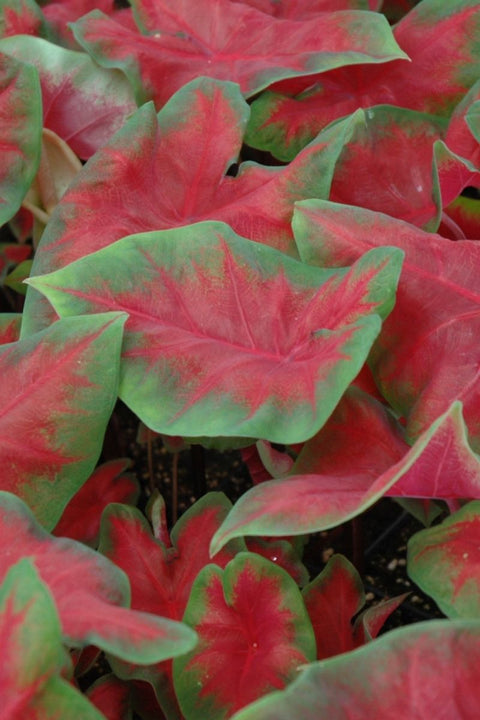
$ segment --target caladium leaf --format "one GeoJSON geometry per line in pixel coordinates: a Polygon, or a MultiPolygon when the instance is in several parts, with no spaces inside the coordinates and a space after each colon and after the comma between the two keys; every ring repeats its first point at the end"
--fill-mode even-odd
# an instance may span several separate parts
{"type": "Polygon", "coordinates": [[[6,243],[0,242],[0,282],[4,281],[6,274],[11,267],[20,263],[25,260],[30,256],[31,250],[30,246],[11,243],[6,243]]]}
{"type": "Polygon", "coordinates": [[[25,62],[34,64],[39,73],[43,100],[43,124],[66,141],[79,158],[87,159],[113,135],[123,124],[125,120],[136,108],[130,86],[121,72],[98,67],[85,53],[62,48],[41,38],[24,35],[5,39],[0,42],[0,51],[25,62]]]}
{"type": "MultiPolygon", "coordinates": [[[[48,38],[60,45],[77,50],[79,47],[74,38],[69,24],[74,22],[92,10],[92,0],[42,0],[42,11],[47,22],[48,38]]],[[[95,8],[110,16],[114,17],[117,21],[132,28],[136,28],[132,15],[131,8],[116,8],[114,0],[95,0],[95,8]]]]}
{"type": "Polygon", "coordinates": [[[331,201],[363,207],[382,212],[430,230],[436,230],[440,219],[441,200],[438,182],[433,174],[434,142],[440,137],[444,124],[438,118],[409,110],[388,106],[379,106],[365,110],[365,124],[356,126],[354,136],[346,145],[336,165],[330,195],[331,201]]]}
{"type": "Polygon", "coordinates": [[[251,96],[275,81],[288,77],[311,74],[347,64],[362,62],[383,62],[396,58],[406,57],[395,42],[388,24],[383,16],[361,11],[345,11],[322,13],[309,20],[301,21],[274,18],[246,4],[214,0],[135,0],[133,4],[135,17],[144,35],[124,27],[95,10],[72,25],[76,40],[103,66],[121,68],[134,86],[139,104],[152,98],[159,109],[183,84],[201,75],[237,82],[245,96],[251,96]]]}
{"type": "Polygon", "coordinates": [[[40,158],[42,119],[42,103],[39,79],[36,69],[30,65],[25,64],[0,53],[0,141],[2,148],[2,165],[0,171],[0,226],[12,218],[18,210],[38,169],[40,158]]]}
{"type": "Polygon", "coordinates": [[[342,266],[358,257],[368,248],[386,243],[403,248],[406,256],[394,310],[383,325],[381,335],[369,361],[379,387],[394,409],[407,419],[407,437],[412,441],[457,399],[463,403],[465,419],[474,449],[480,449],[480,392],[477,342],[479,293],[476,269],[480,260],[480,245],[471,241],[452,242],[437,235],[424,233],[406,224],[364,209],[313,201],[298,205],[293,224],[301,257],[306,262],[323,266],[342,266]]]}
{"type": "Polygon", "coordinates": [[[476,239],[480,239],[480,204],[476,195],[476,188],[472,188],[472,192],[475,191],[475,197],[471,197],[466,195],[462,195],[455,199],[444,211],[448,218],[454,222],[456,226],[460,228],[465,238],[476,239]]]}
{"type": "Polygon", "coordinates": [[[60,316],[119,309],[128,311],[119,396],[153,430],[167,434],[194,437],[261,437],[280,444],[303,441],[321,427],[345,390],[360,369],[379,330],[380,319],[376,313],[388,313],[394,301],[395,286],[401,263],[401,253],[382,248],[363,257],[351,270],[336,273],[306,266],[271,248],[237,236],[226,224],[209,222],[160,232],[127,237],[97,252],[93,265],[91,255],[49,275],[31,278],[27,282],[46,295],[60,316]],[[229,307],[228,317],[211,309],[229,307]]]}
{"type": "Polygon", "coordinates": [[[19,339],[21,322],[22,322],[22,315],[19,313],[2,313],[0,316],[0,345],[14,342],[19,339]]]}
{"type": "MultiPolygon", "coordinates": [[[[361,119],[357,116],[323,133],[286,168],[272,168],[248,162],[240,164],[236,178],[225,174],[237,159],[249,108],[235,85],[203,78],[180,90],[156,117],[152,105],[143,106],[113,139],[92,158],[64,198],[50,222],[35,259],[34,274],[42,274],[95,251],[129,234],[189,224],[211,218],[226,221],[239,234],[296,255],[291,226],[294,201],[311,197],[327,197],[336,161],[343,145],[361,119]],[[192,157],[192,146],[197,149],[192,157]]],[[[51,320],[51,309],[39,294],[27,294],[23,332],[39,329],[51,320]]]]}
{"type": "Polygon", "coordinates": [[[38,519],[48,528],[54,527],[67,503],[91,473],[101,451],[103,436],[117,396],[120,355],[125,315],[104,315],[80,317],[59,321],[46,330],[14,343],[0,346],[0,432],[2,439],[0,446],[0,459],[3,470],[0,487],[21,496],[34,511],[38,519]]]}
{"type": "MultiPolygon", "coordinates": [[[[232,506],[222,493],[208,493],[183,514],[172,530],[171,542],[163,522],[155,522],[156,532],[154,538],[151,528],[140,512],[134,508],[113,504],[108,507],[103,516],[100,550],[128,575],[132,589],[132,608],[176,620],[182,619],[190,594],[193,582],[201,569],[210,562],[209,553],[209,542],[232,506]]],[[[176,717],[179,713],[177,701],[173,690],[171,662],[165,662],[145,668],[112,661],[112,665],[117,675],[125,679],[137,678],[149,681],[155,688],[157,697],[168,717],[176,717]]],[[[244,541],[233,541],[215,560],[220,567],[224,567],[238,552],[245,549],[244,541]]],[[[161,510],[157,500],[152,513],[155,517],[161,510]]]]}
{"type": "MultiPolygon", "coordinates": [[[[200,570],[211,561],[208,552],[211,538],[227,515],[232,503],[221,493],[208,493],[183,514],[173,529],[171,535],[172,546],[168,547],[153,536],[151,528],[143,515],[136,508],[113,503],[106,510],[102,519],[101,540],[99,550],[128,575],[132,590],[132,608],[181,621],[190,595],[192,584],[200,570]]],[[[214,561],[223,568],[244,546],[243,542],[235,541],[214,561]]]]}
{"type": "Polygon", "coordinates": [[[232,720],[290,720],[293,716],[306,720],[317,720],[321,717],[330,720],[345,720],[346,713],[358,720],[409,718],[428,720],[436,716],[459,720],[474,720],[478,711],[478,663],[480,659],[480,623],[475,621],[430,621],[392,631],[375,641],[352,652],[310,665],[285,691],[273,693],[233,716],[232,720]]]}
{"type": "Polygon", "coordinates": [[[480,618],[479,572],[480,568],[480,501],[474,501],[469,503],[438,525],[421,531],[412,536],[408,543],[407,568],[409,575],[422,590],[432,597],[443,612],[450,618],[480,618]]]}
{"type": "Polygon", "coordinates": [[[317,659],[319,660],[349,651],[375,638],[387,619],[406,597],[405,595],[385,601],[362,612],[353,623],[353,618],[361,611],[366,599],[362,581],[356,569],[344,556],[335,554],[329,560],[323,571],[301,592],[314,629],[317,647],[317,659]]]}
{"type": "Polygon", "coordinates": [[[59,521],[51,533],[57,536],[69,537],[94,547],[98,544],[101,515],[106,506],[110,503],[126,503],[135,504],[139,494],[138,482],[133,476],[125,472],[131,464],[130,459],[119,459],[102,464],[96,469],[70,501],[66,507],[59,521]]]}
{"type": "Polygon", "coordinates": [[[309,0],[233,0],[256,8],[275,17],[294,20],[303,20],[317,16],[320,12],[329,12],[341,10],[378,10],[380,3],[376,0],[313,0],[313,2],[309,0]]]}
{"type": "Polygon", "coordinates": [[[309,574],[307,569],[301,561],[297,552],[292,543],[285,539],[267,538],[262,538],[254,537],[246,539],[246,546],[249,552],[254,552],[266,558],[280,567],[287,571],[299,587],[302,587],[308,583],[309,578],[309,574]]]}
{"type": "Polygon", "coordinates": [[[45,19],[40,9],[34,0],[17,0],[14,5],[10,0],[0,0],[0,38],[12,36],[20,34],[37,35],[43,35],[46,31],[45,19]]]}
{"type": "Polygon", "coordinates": [[[352,650],[355,646],[353,631],[352,619],[361,609],[365,602],[365,595],[361,578],[352,564],[343,555],[333,555],[324,569],[316,578],[303,589],[302,594],[315,634],[317,650],[317,659],[323,659],[352,650]]]}
{"type": "Polygon", "coordinates": [[[330,122],[348,114],[360,107],[366,108],[385,103],[439,116],[448,117],[468,90],[479,78],[480,56],[475,33],[480,26],[480,10],[475,0],[454,0],[447,4],[432,0],[424,0],[394,28],[394,36],[400,46],[406,53],[411,62],[396,60],[376,66],[363,64],[333,70],[309,77],[306,81],[295,84],[288,81],[280,83],[254,101],[247,140],[252,146],[271,151],[278,158],[289,160],[330,122]]]}
{"type": "Polygon", "coordinates": [[[133,717],[130,688],[128,684],[121,681],[112,674],[102,677],[89,687],[86,695],[92,704],[102,712],[106,720],[132,720],[133,717]]]}
{"type": "Polygon", "coordinates": [[[425,432],[420,436],[412,448],[406,444],[399,429],[384,406],[352,386],[347,392],[322,430],[306,443],[288,477],[264,482],[247,491],[237,502],[212,540],[210,549],[212,556],[230,539],[246,535],[283,536],[325,530],[344,522],[364,510],[385,494],[424,497],[480,497],[480,459],[468,447],[460,406],[457,402],[425,432]]]}
{"type": "Polygon", "coordinates": [[[192,652],[174,661],[174,676],[175,688],[182,711],[188,720],[200,720],[206,717],[216,720],[231,717],[231,714],[269,691],[283,687],[294,678],[300,665],[314,659],[315,655],[314,635],[297,586],[285,571],[256,554],[240,553],[222,570],[215,565],[207,565],[197,577],[183,620],[196,629],[199,636],[199,646],[192,652]]]}
{"type": "Polygon", "coordinates": [[[166,619],[128,609],[130,590],[127,578],[123,572],[106,558],[76,541],[65,538],[54,538],[41,528],[26,505],[17,496],[0,491],[0,525],[2,544],[0,552],[0,581],[12,565],[26,555],[32,560],[41,578],[48,586],[55,602],[60,619],[64,641],[73,647],[94,645],[128,661],[150,664],[192,649],[196,640],[194,633],[187,627],[166,619]]]}
{"type": "Polygon", "coordinates": [[[68,656],[62,644],[61,628],[54,602],[48,589],[39,577],[30,560],[25,558],[12,566],[4,578],[0,590],[0,635],[2,643],[2,662],[0,670],[0,690],[2,701],[2,717],[6,720],[14,720],[27,717],[33,720],[55,720],[60,717],[80,717],[86,720],[103,720],[103,716],[63,677],[70,675],[71,667],[68,656]]]}

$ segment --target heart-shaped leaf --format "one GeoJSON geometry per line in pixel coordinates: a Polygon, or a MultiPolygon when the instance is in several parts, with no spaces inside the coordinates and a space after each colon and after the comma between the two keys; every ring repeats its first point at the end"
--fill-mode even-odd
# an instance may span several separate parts
{"type": "Polygon", "coordinates": [[[39,166],[40,157],[42,122],[42,103],[39,79],[36,69],[30,65],[22,63],[8,56],[0,54],[0,141],[2,149],[2,161],[0,171],[0,226],[12,218],[18,210],[31,184],[39,166]]]}
{"type": "MultiPolygon", "coordinates": [[[[132,608],[176,620],[182,620],[194,580],[202,568],[209,563],[209,544],[213,535],[227,515],[232,505],[222,493],[208,493],[183,514],[172,530],[171,545],[167,530],[162,523],[155,522],[156,531],[154,538],[151,528],[138,510],[120,505],[110,505],[103,515],[100,551],[104,554],[127,574],[132,588],[132,608]]],[[[125,679],[137,678],[147,681],[154,687],[159,702],[167,715],[180,713],[173,688],[171,662],[167,661],[146,668],[117,661],[111,661],[116,674],[125,679]]],[[[234,541],[214,560],[222,569],[237,552],[246,549],[243,541],[234,541]]],[[[158,506],[153,514],[158,513],[158,506]]]]}
{"type": "Polygon", "coordinates": [[[308,201],[297,206],[294,228],[301,257],[306,262],[323,266],[342,266],[353,261],[369,248],[387,243],[402,248],[406,255],[394,310],[386,320],[370,361],[379,388],[395,410],[407,419],[407,437],[414,441],[456,398],[463,403],[465,417],[473,447],[480,449],[480,393],[477,336],[479,325],[479,310],[480,297],[476,269],[480,261],[480,244],[470,241],[453,242],[437,235],[422,232],[409,225],[367,210],[319,201],[308,201]]]}
{"type": "Polygon", "coordinates": [[[28,556],[34,564],[41,578],[48,586],[57,607],[65,642],[76,647],[94,645],[130,662],[150,664],[190,650],[195,645],[195,637],[189,628],[166,619],[128,609],[130,590],[128,581],[124,573],[106,558],[77,542],[66,538],[54,538],[40,527],[27,507],[20,499],[10,493],[0,492],[0,529],[2,540],[0,555],[0,580],[4,577],[11,566],[23,557],[28,556]]]}
{"type": "Polygon", "coordinates": [[[310,720],[325,718],[329,720],[343,720],[349,715],[357,720],[413,718],[417,720],[429,720],[433,717],[444,717],[450,720],[475,720],[478,710],[478,664],[480,660],[480,621],[430,621],[393,631],[357,650],[308,666],[285,691],[273,693],[233,716],[232,720],[290,720],[294,717],[310,720]]]}
{"type": "Polygon", "coordinates": [[[320,13],[310,20],[300,21],[274,18],[248,5],[220,0],[134,0],[134,17],[143,34],[124,27],[96,10],[72,25],[75,38],[102,66],[121,68],[134,85],[139,104],[153,98],[158,109],[182,86],[196,77],[206,76],[237,82],[245,96],[251,96],[280,78],[311,74],[347,64],[362,62],[382,62],[405,56],[396,43],[385,19],[380,15],[355,11],[320,13]]]}
{"type": "Polygon", "coordinates": [[[123,354],[120,396],[151,429],[165,434],[192,437],[260,437],[280,443],[302,442],[323,424],[363,364],[380,326],[377,313],[386,314],[391,310],[402,254],[382,248],[366,256],[348,271],[334,273],[304,265],[271,248],[239,237],[226,224],[209,222],[162,232],[131,236],[51,274],[27,280],[47,296],[60,316],[121,309],[129,312],[123,354]]]}
{"type": "Polygon", "coordinates": [[[230,717],[232,713],[273,689],[282,688],[295,677],[298,667],[315,658],[315,641],[311,625],[305,610],[299,590],[289,575],[274,564],[255,554],[240,553],[222,570],[215,565],[207,565],[196,579],[183,620],[197,630],[199,637],[198,647],[192,652],[174,661],[174,679],[176,691],[182,711],[188,720],[202,720],[206,717],[216,720],[230,717]]]}
{"type": "Polygon", "coordinates": [[[28,717],[34,720],[55,720],[60,717],[79,717],[86,720],[102,720],[103,716],[67,681],[71,673],[69,658],[62,644],[61,629],[54,602],[48,589],[40,579],[29,559],[24,558],[10,568],[0,587],[0,634],[2,645],[2,662],[0,670],[0,692],[2,700],[2,719],[15,720],[28,717]]]}
{"type": "Polygon", "coordinates": [[[451,618],[480,618],[480,574],[480,502],[474,501],[466,505],[460,510],[449,517],[441,524],[421,531],[412,536],[408,543],[407,570],[414,582],[433,598],[443,612],[451,618]]]}

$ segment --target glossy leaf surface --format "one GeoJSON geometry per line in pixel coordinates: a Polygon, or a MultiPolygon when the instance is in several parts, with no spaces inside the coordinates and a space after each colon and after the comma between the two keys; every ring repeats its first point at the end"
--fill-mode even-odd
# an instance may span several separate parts
{"type": "Polygon", "coordinates": [[[419,532],[411,537],[408,543],[407,569],[410,576],[426,593],[432,597],[443,612],[450,618],[480,618],[479,572],[480,568],[480,501],[469,503],[438,525],[419,532]]]}
{"type": "Polygon", "coordinates": [[[20,499],[10,493],[0,492],[0,526],[3,543],[0,553],[0,578],[4,577],[12,565],[24,556],[30,557],[43,581],[49,588],[55,602],[60,619],[65,643],[74,646],[94,645],[130,662],[153,663],[189,650],[195,643],[195,636],[189,629],[177,623],[123,607],[128,604],[130,591],[128,581],[123,572],[107,559],[76,541],[64,538],[54,538],[40,527],[27,507],[20,499]]]}
{"type": "Polygon", "coordinates": [[[92,472],[101,450],[104,433],[117,396],[120,354],[125,316],[118,313],[60,320],[49,328],[26,339],[0,347],[0,370],[2,381],[0,385],[0,430],[1,434],[0,459],[3,470],[0,489],[16,493],[30,505],[39,520],[48,528],[54,527],[67,503],[92,472]]]}
{"type": "Polygon", "coordinates": [[[198,648],[173,662],[175,687],[183,713],[188,720],[195,720],[207,717],[216,720],[230,717],[232,713],[262,695],[274,689],[283,687],[296,676],[298,666],[315,658],[315,643],[313,633],[298,588],[288,574],[260,556],[248,553],[240,553],[222,570],[212,564],[205,567],[197,577],[184,618],[185,622],[195,628],[199,636],[198,648]]]}
{"type": "Polygon", "coordinates": [[[283,692],[274,693],[236,714],[233,720],[290,720],[294,717],[310,720],[326,717],[330,720],[344,720],[347,712],[357,720],[412,718],[427,720],[437,717],[453,720],[475,720],[478,712],[478,663],[480,659],[480,623],[473,621],[430,621],[393,631],[353,652],[311,665],[302,672],[296,681],[283,692]]]}
{"type": "Polygon", "coordinates": [[[375,214],[363,209],[320,202],[298,204],[294,226],[300,253],[303,261],[323,266],[342,266],[358,257],[369,248],[387,243],[405,250],[405,261],[394,310],[386,320],[370,361],[377,382],[383,394],[399,414],[407,418],[407,436],[412,441],[457,399],[463,403],[465,418],[473,447],[478,450],[480,446],[480,402],[479,365],[480,357],[477,340],[480,298],[476,268],[480,262],[480,244],[470,241],[451,241],[434,234],[428,234],[381,214],[375,214]]]}
{"type": "Polygon", "coordinates": [[[126,119],[136,108],[131,89],[127,81],[120,72],[98,67],[86,54],[62,48],[43,39],[25,35],[12,37],[0,42],[0,51],[23,61],[34,64],[38,71],[41,86],[43,103],[43,125],[53,131],[65,141],[80,158],[87,159],[107,141],[122,125],[126,119]]]}
{"type": "Polygon", "coordinates": [[[347,64],[362,62],[384,62],[404,55],[395,42],[385,19],[379,15],[354,11],[323,13],[310,20],[300,21],[277,19],[244,4],[214,0],[134,0],[134,15],[144,35],[125,28],[96,10],[74,24],[73,31],[76,39],[102,66],[122,68],[135,87],[139,103],[153,98],[158,109],[184,84],[200,75],[237,82],[245,96],[250,96],[281,78],[312,74],[347,64]]]}
{"type": "Polygon", "coordinates": [[[441,136],[442,124],[437,118],[408,110],[387,106],[378,106],[365,111],[363,125],[356,126],[354,136],[345,146],[336,166],[329,199],[341,203],[359,206],[384,213],[430,230],[435,230],[439,222],[441,207],[440,191],[433,174],[434,142],[441,136]]]}
{"type": "Polygon", "coordinates": [[[121,375],[120,396],[151,429],[170,435],[260,437],[276,442],[300,442],[313,434],[325,421],[352,379],[358,373],[378,332],[380,320],[376,313],[387,314],[393,304],[395,287],[401,263],[401,253],[382,248],[366,256],[350,269],[339,273],[308,267],[269,247],[241,238],[222,223],[204,223],[168,231],[130,236],[96,253],[94,266],[90,256],[49,275],[29,279],[29,283],[46,295],[60,316],[121,309],[128,312],[121,375]]]}
{"type": "Polygon", "coordinates": [[[42,119],[42,108],[40,86],[37,71],[32,67],[0,53],[0,141],[2,149],[2,162],[0,170],[0,226],[12,218],[18,210],[38,169],[40,158],[42,119]]]}

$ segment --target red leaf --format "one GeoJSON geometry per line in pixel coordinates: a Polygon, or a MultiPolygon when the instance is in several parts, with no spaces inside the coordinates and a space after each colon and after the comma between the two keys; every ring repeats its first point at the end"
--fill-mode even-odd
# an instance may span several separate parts
{"type": "Polygon", "coordinates": [[[100,527],[100,518],[105,507],[110,503],[126,503],[135,504],[139,494],[138,484],[134,477],[129,474],[122,474],[131,465],[131,461],[127,459],[120,459],[108,462],[98,467],[74,496],[65,509],[60,519],[52,533],[59,537],[64,536],[80,541],[91,546],[97,546],[100,527]]]}
{"type": "Polygon", "coordinates": [[[113,563],[92,550],[70,539],[52,537],[39,526],[31,513],[21,500],[12,494],[0,492],[0,529],[2,540],[0,555],[0,582],[12,565],[27,555],[34,564],[41,578],[48,586],[55,602],[60,619],[65,642],[74,646],[94,645],[117,656],[133,662],[153,663],[190,649],[195,641],[190,630],[182,625],[123,607],[129,602],[129,587],[127,578],[113,563]]]}
{"type": "MultiPolygon", "coordinates": [[[[132,590],[132,608],[177,620],[182,619],[189,598],[192,585],[199,572],[210,560],[208,551],[211,538],[227,514],[231,503],[220,493],[209,493],[183,514],[173,529],[171,536],[173,547],[167,547],[153,536],[151,529],[145,519],[137,509],[112,504],[105,512],[102,522],[100,550],[128,575],[132,590]]],[[[116,663],[114,669],[123,679],[144,678],[154,685],[160,703],[166,711],[178,706],[173,690],[171,662],[164,662],[146,669],[116,663]]],[[[237,551],[244,548],[244,544],[238,541],[227,548],[216,560],[221,567],[225,566],[237,551]]]]}
{"type": "Polygon", "coordinates": [[[343,10],[378,10],[381,3],[376,0],[233,0],[256,8],[275,17],[294,20],[303,20],[316,17],[319,13],[343,10]]]}
{"type": "Polygon", "coordinates": [[[346,393],[327,423],[317,435],[306,443],[288,477],[261,483],[245,493],[237,502],[211,541],[212,557],[228,540],[245,535],[284,536],[324,530],[346,521],[371,505],[384,494],[424,497],[480,497],[480,460],[468,447],[459,404],[455,404],[424,433],[410,449],[402,438],[402,433],[384,406],[352,387],[346,393]]]}
{"type": "Polygon", "coordinates": [[[383,104],[393,105],[447,118],[469,89],[479,79],[480,57],[475,33],[480,24],[480,13],[477,3],[454,0],[448,3],[440,3],[435,0],[424,0],[395,26],[394,37],[411,62],[396,60],[374,66],[364,64],[331,70],[296,82],[285,81],[274,86],[275,92],[268,92],[253,102],[252,119],[247,139],[254,147],[269,150],[278,158],[289,160],[329,123],[358,109],[383,104]]]}
{"type": "Polygon", "coordinates": [[[271,690],[281,688],[294,678],[299,666],[315,657],[315,644],[312,629],[297,587],[288,574],[256,554],[240,553],[223,570],[213,565],[206,566],[196,579],[184,618],[198,632],[200,640],[196,650],[174,662],[175,687],[183,713],[191,720],[202,720],[206,717],[216,720],[230,717],[234,712],[271,690]]]}
{"type": "Polygon", "coordinates": [[[480,560],[480,502],[476,501],[469,503],[438,525],[419,532],[411,537],[408,543],[407,570],[411,578],[421,589],[432,597],[443,612],[450,618],[480,618],[479,582],[480,560]]]}
{"type": "Polygon", "coordinates": [[[302,259],[310,264],[344,266],[369,248],[387,243],[402,248],[406,254],[394,309],[383,325],[381,334],[370,361],[379,388],[398,413],[407,418],[407,437],[414,440],[457,399],[463,403],[464,415],[474,448],[480,447],[480,409],[479,356],[476,338],[478,331],[480,298],[476,268],[480,262],[480,244],[470,241],[451,241],[434,234],[428,234],[388,217],[361,209],[317,201],[299,206],[294,225],[302,259]]]}
{"type": "Polygon", "coordinates": [[[0,460],[3,470],[0,488],[15,493],[27,501],[41,522],[48,528],[55,526],[66,504],[92,472],[100,452],[104,433],[117,396],[120,353],[125,316],[111,314],[61,320],[46,330],[11,344],[0,346],[0,372],[2,379],[0,386],[0,429],[2,440],[0,447],[0,460]],[[104,352],[107,343],[110,353],[104,352]]]}
{"type": "Polygon", "coordinates": [[[41,86],[43,105],[43,125],[53,131],[66,142],[81,159],[88,159],[122,126],[126,119],[136,108],[131,89],[126,79],[119,72],[98,67],[85,53],[68,50],[36,37],[18,36],[1,41],[0,50],[20,60],[34,64],[38,71],[41,86]]]}
{"type": "Polygon", "coordinates": [[[380,318],[391,309],[401,261],[401,252],[382,248],[365,256],[347,271],[333,273],[304,265],[271,248],[236,236],[226,224],[203,223],[173,230],[128,237],[98,252],[93,264],[91,255],[52,274],[28,279],[29,284],[42,291],[60,315],[79,314],[117,308],[130,312],[123,351],[123,374],[119,395],[153,431],[191,437],[262,437],[273,442],[290,443],[303,441],[322,426],[344,391],[363,364],[379,328],[380,318]],[[229,307],[229,314],[211,310],[229,307]]]}
{"type": "Polygon", "coordinates": [[[100,710],[107,720],[131,720],[133,716],[132,713],[129,685],[121,681],[113,675],[106,675],[97,680],[94,685],[90,686],[86,694],[92,704],[100,710]]]}
{"type": "Polygon", "coordinates": [[[430,720],[435,717],[451,720],[476,720],[478,713],[478,666],[480,662],[480,623],[476,621],[451,622],[437,621],[417,624],[391,632],[359,649],[309,666],[299,675],[298,679],[283,692],[274,693],[234,716],[234,720],[292,720],[292,718],[342,720],[349,716],[358,720],[414,718],[418,720],[430,720]]]}
{"type": "Polygon", "coordinates": [[[382,62],[403,55],[394,41],[385,19],[380,15],[351,11],[321,13],[309,20],[297,21],[277,19],[244,4],[215,0],[134,0],[135,18],[145,36],[127,29],[95,10],[72,26],[76,39],[102,65],[122,68],[136,88],[139,103],[152,98],[159,108],[182,86],[196,77],[207,76],[238,83],[243,93],[249,97],[280,78],[308,74],[367,60],[382,62]]]}
{"type": "Polygon", "coordinates": [[[362,581],[354,567],[348,560],[341,555],[333,555],[320,575],[303,589],[302,595],[314,629],[317,647],[317,659],[322,659],[352,650],[355,646],[353,632],[352,619],[360,610],[365,602],[365,598],[362,581]]]}

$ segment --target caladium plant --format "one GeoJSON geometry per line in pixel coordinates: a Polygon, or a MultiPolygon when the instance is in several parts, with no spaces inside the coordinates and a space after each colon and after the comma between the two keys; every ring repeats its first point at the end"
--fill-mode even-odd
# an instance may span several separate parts
{"type": "Polygon", "coordinates": [[[474,0],[314,0],[42,0],[0,1],[0,366],[0,538],[0,630],[3,654],[0,685],[5,720],[87,718],[93,720],[267,720],[297,716],[478,719],[480,451],[480,242],[480,4],[474,0]],[[361,570],[342,554],[312,559],[313,536],[361,519],[384,497],[394,497],[428,526],[408,539],[407,573],[446,618],[388,632],[384,623],[406,599],[397,593],[369,606],[361,570]],[[140,424],[152,467],[151,438],[161,436],[175,457],[184,447],[240,450],[253,484],[234,503],[221,492],[199,493],[195,479],[184,479],[192,505],[181,514],[136,469],[119,418],[140,424]]]}

